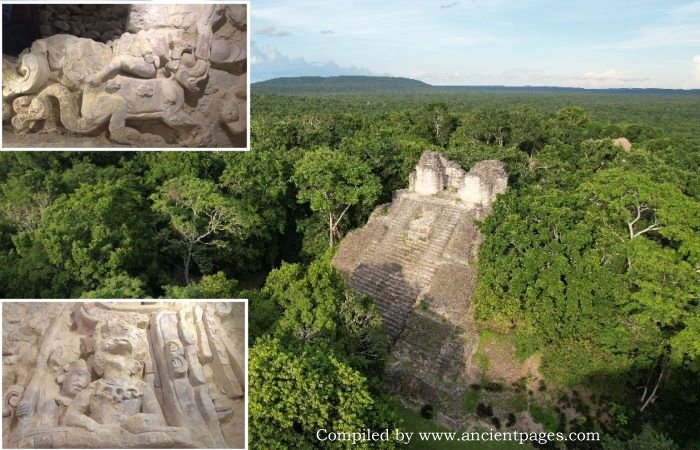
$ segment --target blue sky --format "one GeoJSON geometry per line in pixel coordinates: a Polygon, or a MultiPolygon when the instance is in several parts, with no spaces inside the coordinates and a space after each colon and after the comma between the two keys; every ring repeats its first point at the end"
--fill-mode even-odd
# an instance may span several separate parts
{"type": "Polygon", "coordinates": [[[412,77],[435,85],[504,85],[573,86],[595,88],[628,87],[700,88],[700,1],[600,0],[406,0],[402,1],[342,0],[251,0],[251,77],[254,82],[279,76],[314,75],[368,74],[412,77]]]}

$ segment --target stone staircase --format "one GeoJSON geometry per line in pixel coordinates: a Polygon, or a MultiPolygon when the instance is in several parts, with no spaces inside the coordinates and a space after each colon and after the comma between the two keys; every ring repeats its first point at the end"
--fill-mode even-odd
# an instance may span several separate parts
{"type": "Polygon", "coordinates": [[[442,259],[442,254],[459,222],[472,219],[468,210],[448,201],[427,201],[402,194],[395,201],[383,219],[388,232],[365,253],[365,262],[361,263],[351,275],[348,282],[351,288],[373,298],[393,340],[396,339],[403,328],[408,314],[413,308],[420,293],[427,287],[442,259]],[[412,221],[427,216],[433,217],[428,234],[419,238],[411,237],[410,226],[412,221]]]}
{"type": "Polygon", "coordinates": [[[396,338],[403,328],[406,317],[412,309],[419,291],[408,283],[400,271],[400,267],[395,264],[367,264],[363,263],[355,270],[348,283],[352,289],[372,297],[392,339],[396,338]]]}

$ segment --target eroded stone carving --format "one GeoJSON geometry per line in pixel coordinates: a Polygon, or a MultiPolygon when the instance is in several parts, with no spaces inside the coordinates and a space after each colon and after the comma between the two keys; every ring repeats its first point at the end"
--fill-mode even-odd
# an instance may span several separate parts
{"type": "Polygon", "coordinates": [[[3,333],[7,347],[3,361],[3,446],[8,447],[31,448],[210,448],[243,447],[243,413],[244,377],[218,370],[218,366],[243,367],[242,355],[217,349],[242,345],[244,337],[242,304],[230,304],[223,308],[217,304],[159,303],[142,304],[98,302],[94,303],[62,304],[59,310],[52,309],[45,319],[50,323],[38,339],[23,345],[24,337],[13,332],[20,328],[14,313],[36,307],[21,303],[3,303],[3,333]],[[218,350],[214,360],[202,353],[202,339],[218,350]],[[195,320],[204,315],[206,334],[197,334],[195,320]],[[28,370],[20,363],[28,357],[35,360],[28,370]],[[209,364],[217,364],[216,369],[206,369],[209,364]]]}
{"type": "Polygon", "coordinates": [[[245,5],[143,5],[132,5],[126,32],[107,44],[66,34],[58,34],[36,41],[16,59],[3,57],[3,121],[9,120],[17,133],[62,131],[90,135],[106,134],[114,143],[137,146],[244,147],[247,127],[247,57],[246,53],[247,31],[245,5]]]}

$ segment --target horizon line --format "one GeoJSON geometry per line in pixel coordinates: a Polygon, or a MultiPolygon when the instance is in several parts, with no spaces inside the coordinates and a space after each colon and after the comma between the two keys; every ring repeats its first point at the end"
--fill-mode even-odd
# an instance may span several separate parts
{"type": "Polygon", "coordinates": [[[327,79],[347,77],[348,78],[394,78],[408,80],[422,83],[429,87],[438,88],[509,88],[513,89],[522,88],[549,89],[565,89],[594,91],[617,90],[643,90],[647,91],[660,90],[669,91],[700,92],[700,88],[683,88],[661,87],[584,87],[561,85],[519,85],[489,84],[433,84],[417,79],[404,76],[386,75],[295,75],[291,76],[283,76],[268,78],[251,82],[251,87],[256,84],[271,81],[283,79],[316,78],[327,79]]]}

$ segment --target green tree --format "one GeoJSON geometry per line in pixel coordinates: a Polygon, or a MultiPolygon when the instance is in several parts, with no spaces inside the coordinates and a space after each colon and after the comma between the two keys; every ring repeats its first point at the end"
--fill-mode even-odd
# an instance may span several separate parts
{"type": "Polygon", "coordinates": [[[451,135],[457,126],[457,119],[449,113],[449,109],[446,103],[440,102],[435,102],[425,105],[422,118],[423,126],[428,130],[427,136],[429,136],[434,144],[445,147],[449,141],[451,135]]]}
{"type": "Polygon", "coordinates": [[[647,424],[643,426],[641,432],[628,439],[623,440],[609,436],[606,436],[603,440],[603,450],[676,450],[680,447],[669,436],[662,432],[657,432],[651,425],[647,424]]]}
{"type": "Polygon", "coordinates": [[[39,225],[46,209],[50,204],[52,200],[52,194],[46,190],[38,189],[34,186],[27,183],[25,177],[14,177],[7,180],[0,188],[0,215],[6,222],[14,227],[20,232],[35,230],[39,225]]]}
{"type": "Polygon", "coordinates": [[[201,279],[186,286],[165,286],[165,298],[175,298],[186,299],[190,298],[213,299],[228,299],[236,297],[238,282],[234,279],[229,279],[222,271],[212,275],[204,275],[201,279]]]}
{"type": "Polygon", "coordinates": [[[223,154],[202,152],[144,152],[139,154],[139,158],[147,168],[143,176],[149,186],[156,187],[169,180],[179,177],[192,177],[204,179],[215,180],[219,177],[224,167],[223,154]]]}
{"type": "Polygon", "coordinates": [[[462,138],[473,138],[485,144],[500,147],[506,147],[510,145],[512,141],[511,137],[512,135],[513,120],[510,111],[500,110],[486,110],[471,113],[465,117],[461,126],[462,130],[460,134],[462,138]]]}
{"type": "Polygon", "coordinates": [[[374,443],[360,443],[353,445],[352,441],[338,442],[319,441],[315,435],[321,429],[337,432],[354,432],[368,428],[373,430],[394,429],[398,420],[384,400],[370,392],[366,378],[327,351],[311,346],[305,346],[291,350],[285,349],[277,338],[260,338],[250,351],[249,362],[249,440],[251,448],[270,449],[309,448],[394,448],[395,443],[385,442],[378,446],[374,443]]]}
{"type": "Polygon", "coordinates": [[[58,198],[45,210],[41,224],[34,233],[16,241],[21,245],[18,251],[21,255],[43,254],[54,272],[53,285],[61,292],[77,296],[83,291],[98,288],[105,279],[126,274],[132,276],[148,276],[153,267],[156,246],[149,228],[155,220],[137,187],[128,177],[117,181],[106,181],[91,185],[81,185],[73,194],[58,198]]]}
{"type": "Polygon", "coordinates": [[[108,278],[102,282],[98,288],[84,293],[81,298],[100,299],[141,299],[148,298],[145,284],[143,280],[122,274],[108,278]]]}
{"type": "Polygon", "coordinates": [[[410,122],[412,118],[396,114],[392,114],[372,120],[366,120],[363,127],[341,141],[339,148],[345,152],[356,157],[369,165],[372,172],[380,178],[383,187],[381,201],[390,201],[392,192],[406,186],[409,172],[413,170],[422,153],[427,150],[441,150],[434,145],[429,137],[419,138],[406,129],[402,121],[410,122]]]}
{"type": "Polygon", "coordinates": [[[232,252],[231,257],[241,262],[242,266],[251,271],[274,267],[281,257],[294,257],[298,252],[294,245],[294,234],[293,217],[300,214],[302,206],[296,204],[295,191],[290,179],[293,173],[294,163],[301,153],[296,150],[289,150],[282,148],[267,148],[259,142],[253,142],[255,149],[245,153],[228,153],[224,156],[226,167],[220,179],[222,188],[231,197],[237,199],[239,206],[251,216],[258,218],[255,227],[250,228],[246,242],[242,243],[237,251],[232,252]]]}
{"type": "Polygon", "coordinates": [[[355,368],[364,370],[365,374],[381,372],[388,344],[382,321],[371,300],[350,290],[341,275],[331,264],[332,252],[328,249],[326,253],[308,265],[283,263],[281,267],[270,272],[257,300],[261,305],[254,304],[250,307],[265,313],[274,310],[279,311],[275,321],[275,327],[272,333],[286,340],[291,338],[303,342],[326,345],[342,357],[355,368]],[[269,303],[268,299],[272,301],[276,307],[269,303]]]}
{"type": "Polygon", "coordinates": [[[588,136],[588,129],[591,124],[591,118],[582,108],[573,106],[564,108],[558,111],[550,120],[547,128],[551,137],[558,139],[566,143],[572,143],[579,142],[588,136]]]}
{"type": "Polygon", "coordinates": [[[237,203],[225,196],[213,181],[189,176],[184,176],[169,180],[151,197],[155,211],[169,218],[169,222],[175,237],[173,241],[180,250],[183,261],[183,271],[185,283],[189,285],[192,281],[190,271],[193,260],[201,267],[206,261],[197,258],[202,255],[196,252],[200,247],[209,246],[224,248],[228,245],[224,238],[240,238],[246,233],[251,224],[250,217],[246,216],[237,203]]]}
{"type": "Polygon", "coordinates": [[[337,327],[337,309],[344,290],[344,284],[338,273],[326,264],[316,262],[308,269],[302,265],[283,263],[280,268],[271,271],[261,292],[274,300],[284,311],[277,328],[279,333],[291,335],[303,341],[310,341],[321,335],[334,338],[337,327]]]}
{"type": "Polygon", "coordinates": [[[623,308],[624,313],[640,326],[653,331],[656,336],[658,355],[653,355],[656,362],[642,398],[642,411],[654,400],[672,365],[678,366],[700,358],[700,341],[698,300],[700,296],[700,203],[687,196],[671,183],[657,183],[644,173],[616,168],[597,173],[590,182],[582,186],[593,206],[587,214],[588,220],[599,225],[604,231],[613,236],[623,245],[626,259],[626,274],[630,292],[628,301],[623,308]]]}
{"type": "Polygon", "coordinates": [[[330,248],[341,237],[339,227],[341,221],[352,206],[361,206],[367,208],[373,205],[382,189],[377,177],[372,174],[368,166],[358,159],[345,153],[325,148],[321,148],[305,154],[297,164],[292,178],[298,189],[298,200],[302,203],[309,203],[311,210],[328,219],[328,232],[330,248]]]}

